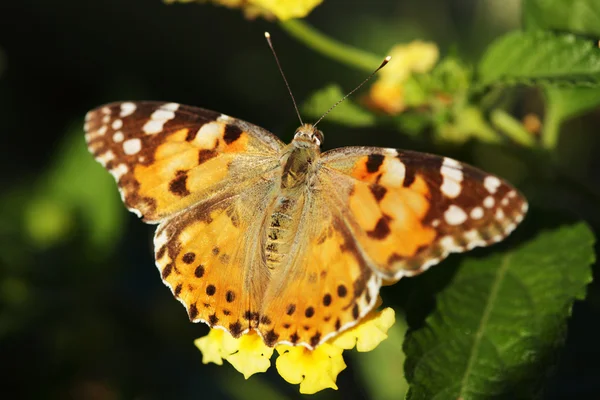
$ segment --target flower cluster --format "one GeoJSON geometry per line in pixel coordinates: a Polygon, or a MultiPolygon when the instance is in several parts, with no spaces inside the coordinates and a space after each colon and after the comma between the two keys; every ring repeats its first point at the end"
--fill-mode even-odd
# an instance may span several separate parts
{"type": "Polygon", "coordinates": [[[406,94],[406,84],[413,73],[425,73],[430,71],[439,59],[439,51],[436,45],[432,43],[420,41],[414,41],[408,44],[398,45],[392,48],[389,54],[392,58],[388,65],[380,71],[378,80],[371,86],[368,102],[375,108],[390,114],[397,114],[403,111],[407,107],[406,94]]]}
{"type": "MultiPolygon", "coordinates": [[[[359,324],[311,350],[301,346],[278,345],[275,349],[278,354],[276,361],[276,368],[278,372],[287,382],[300,385],[300,393],[311,394],[327,388],[337,389],[336,380],[338,374],[346,368],[342,353],[355,347],[360,352],[366,352],[375,349],[381,342],[387,338],[387,331],[395,323],[395,314],[392,308],[386,308],[380,311],[373,311],[364,318],[359,324]]],[[[262,339],[255,331],[251,331],[237,339],[232,337],[229,333],[219,329],[212,329],[207,336],[198,339],[194,342],[203,355],[203,364],[214,363],[220,365],[226,360],[247,379],[253,374],[266,371],[271,365],[271,359],[274,349],[265,345],[262,339]]]]}

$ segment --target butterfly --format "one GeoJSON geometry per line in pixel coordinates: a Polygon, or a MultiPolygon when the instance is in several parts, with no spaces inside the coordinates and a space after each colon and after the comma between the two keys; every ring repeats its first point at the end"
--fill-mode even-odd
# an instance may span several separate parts
{"type": "Polygon", "coordinates": [[[376,147],[347,147],[321,152],[323,133],[312,124],[303,124],[287,146],[267,130],[221,113],[174,103],[148,102],[123,102],[105,105],[87,113],[85,125],[88,150],[115,177],[124,204],[147,223],[158,224],[154,240],[156,264],[166,285],[185,307],[191,321],[200,321],[238,337],[252,329],[259,333],[268,346],[279,344],[302,345],[310,349],[358,323],[375,305],[382,284],[419,274],[450,254],[498,242],[514,230],[527,211],[527,200],[513,187],[501,179],[453,159],[418,152],[376,147]]]}

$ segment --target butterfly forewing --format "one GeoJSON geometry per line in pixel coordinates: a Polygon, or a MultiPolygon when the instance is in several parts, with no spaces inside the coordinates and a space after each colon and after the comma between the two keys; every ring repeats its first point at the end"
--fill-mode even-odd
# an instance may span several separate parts
{"type": "Polygon", "coordinates": [[[527,210],[527,203],[523,196],[507,183],[501,179],[453,159],[422,153],[401,150],[365,147],[351,147],[333,150],[323,154],[323,174],[332,182],[337,182],[329,189],[337,192],[337,196],[331,196],[333,206],[344,210],[353,232],[376,269],[386,278],[395,280],[403,276],[416,274],[440,261],[452,252],[461,252],[479,246],[485,246],[501,240],[509,234],[523,218],[527,210]]]}
{"type": "Polygon", "coordinates": [[[156,222],[189,206],[208,196],[233,187],[276,166],[278,153],[283,144],[273,135],[258,127],[213,111],[171,103],[149,102],[122,102],[103,106],[89,112],[86,117],[85,130],[89,149],[95,157],[116,179],[123,199],[128,208],[149,222],[156,222]]]}

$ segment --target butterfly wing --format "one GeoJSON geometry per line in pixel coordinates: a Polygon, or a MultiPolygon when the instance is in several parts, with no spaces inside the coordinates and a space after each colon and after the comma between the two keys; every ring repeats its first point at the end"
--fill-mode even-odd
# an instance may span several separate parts
{"type": "Polygon", "coordinates": [[[327,340],[337,333],[358,323],[375,305],[381,284],[381,279],[370,267],[361,251],[358,243],[346,224],[343,216],[338,210],[329,206],[327,199],[328,194],[321,183],[317,182],[312,195],[308,196],[296,235],[296,244],[290,251],[291,259],[269,272],[270,282],[263,298],[257,328],[267,345],[285,343],[313,348],[327,340]]]}
{"type": "Polygon", "coordinates": [[[148,222],[156,222],[206,198],[225,191],[232,187],[239,188],[252,179],[278,166],[277,154],[283,145],[278,138],[259,127],[212,111],[173,103],[147,102],[123,102],[105,105],[89,112],[86,117],[85,130],[89,150],[102,165],[110,171],[117,181],[122,198],[127,207],[148,222]]]}
{"type": "Polygon", "coordinates": [[[527,210],[527,203],[524,197],[505,181],[470,166],[451,159],[428,154],[401,150],[366,147],[346,147],[323,153],[321,173],[329,177],[326,181],[335,183],[328,188],[333,206],[343,210],[353,233],[374,267],[387,279],[396,280],[404,276],[417,274],[440,261],[452,252],[462,252],[478,246],[485,246],[503,239],[512,231],[523,218],[527,210]]]}
{"type": "Polygon", "coordinates": [[[238,337],[256,324],[262,295],[266,290],[268,279],[258,240],[263,224],[267,207],[273,202],[275,182],[268,174],[252,180],[253,189],[234,194],[221,194],[194,205],[163,222],[158,226],[154,242],[156,262],[164,281],[187,310],[191,321],[202,321],[213,327],[219,327],[228,330],[234,337],[238,337]]]}

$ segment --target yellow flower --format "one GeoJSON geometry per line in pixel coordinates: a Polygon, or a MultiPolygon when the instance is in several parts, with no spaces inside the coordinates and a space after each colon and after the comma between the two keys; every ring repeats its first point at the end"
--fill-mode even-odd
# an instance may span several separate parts
{"type": "Polygon", "coordinates": [[[277,372],[288,382],[294,384],[300,384],[299,392],[305,394],[312,394],[327,388],[337,389],[335,382],[338,374],[347,367],[342,356],[343,349],[326,342],[320,345],[312,351],[302,346],[293,346],[283,345],[277,346],[277,350],[280,355],[276,361],[277,372]]]}
{"type": "Polygon", "coordinates": [[[204,365],[211,362],[222,366],[222,359],[226,360],[247,379],[252,375],[259,372],[264,372],[271,366],[270,359],[273,353],[273,349],[265,345],[262,339],[255,331],[251,331],[237,339],[233,337],[229,333],[219,329],[211,329],[208,335],[195,340],[194,344],[202,352],[204,365]]]}
{"type": "Polygon", "coordinates": [[[302,18],[308,15],[316,6],[320,4],[323,0],[251,0],[248,2],[274,14],[278,19],[283,21],[295,18],[302,18]]]}
{"type": "Polygon", "coordinates": [[[436,63],[439,57],[439,51],[436,45],[433,43],[418,41],[414,41],[405,45],[398,45],[393,47],[389,54],[392,58],[388,65],[380,71],[378,80],[372,85],[369,96],[369,102],[374,107],[390,114],[397,114],[401,112],[406,108],[405,99],[405,87],[404,85],[413,73],[424,73],[430,71],[436,63]]]}
{"type": "Polygon", "coordinates": [[[319,4],[324,0],[162,0],[168,3],[173,3],[178,2],[182,3],[199,2],[204,3],[208,1],[220,5],[230,8],[241,8],[247,18],[263,17],[269,19],[274,17],[282,21],[294,18],[302,18],[309,14],[319,4]]]}
{"type": "MultiPolygon", "coordinates": [[[[395,323],[395,315],[393,309],[387,308],[381,311],[371,311],[359,324],[311,350],[301,346],[278,345],[276,349],[279,355],[276,361],[276,368],[279,373],[287,382],[300,385],[299,392],[305,394],[312,394],[327,388],[337,389],[336,382],[338,374],[346,368],[342,352],[356,347],[359,352],[371,351],[387,338],[387,331],[395,323]]],[[[265,372],[269,367],[273,349],[265,345],[262,339],[255,331],[251,331],[237,339],[232,337],[229,333],[218,329],[212,329],[207,336],[198,339],[194,342],[203,355],[203,364],[211,362],[221,365],[223,358],[229,362],[247,378],[258,372],[265,372]]]]}
{"type": "Polygon", "coordinates": [[[382,311],[368,314],[362,322],[354,327],[342,333],[331,340],[332,345],[345,349],[352,349],[355,345],[358,352],[366,352],[374,350],[380,343],[388,337],[387,332],[395,322],[395,311],[391,308],[386,308],[382,311]]]}

